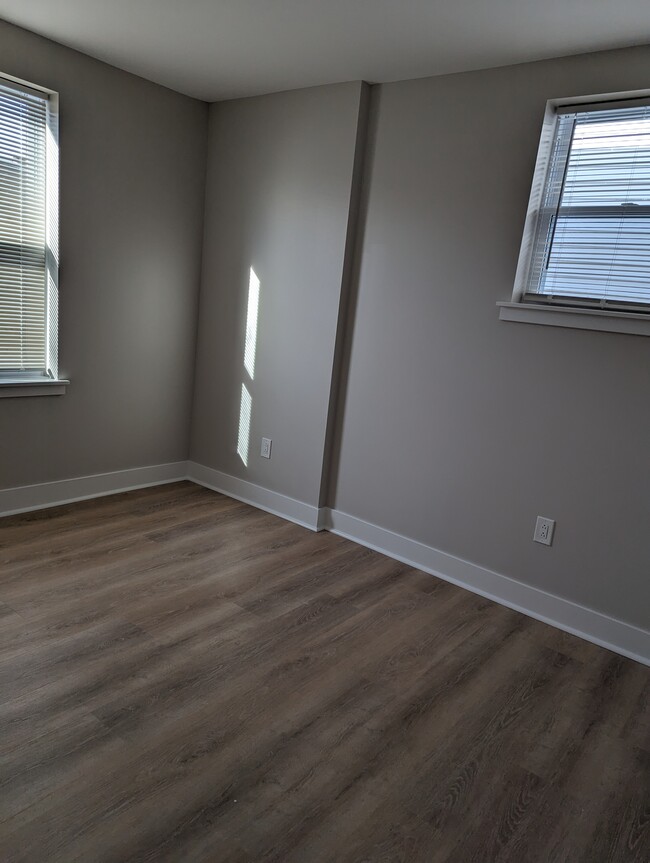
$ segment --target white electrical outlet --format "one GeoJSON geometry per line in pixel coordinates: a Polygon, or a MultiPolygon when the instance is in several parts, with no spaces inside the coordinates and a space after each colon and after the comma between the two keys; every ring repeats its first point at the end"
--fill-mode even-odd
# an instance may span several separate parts
{"type": "Polygon", "coordinates": [[[268,438],[263,437],[261,443],[261,457],[269,459],[271,458],[271,454],[272,440],[268,438]]]}
{"type": "Polygon", "coordinates": [[[555,521],[551,519],[540,516],[538,516],[536,522],[533,540],[536,542],[550,546],[552,543],[555,521]]]}

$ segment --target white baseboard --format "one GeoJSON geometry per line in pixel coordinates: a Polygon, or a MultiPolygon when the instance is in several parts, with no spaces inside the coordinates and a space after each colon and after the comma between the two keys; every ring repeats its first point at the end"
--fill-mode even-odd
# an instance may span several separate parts
{"type": "Polygon", "coordinates": [[[194,462],[183,461],[0,490],[0,517],[187,479],[315,531],[325,529],[558,628],[650,666],[650,632],[531,586],[337,510],[316,507],[194,462]]]}
{"type": "Polygon", "coordinates": [[[320,522],[321,526],[339,535],[478,594],[553,626],[642,663],[650,666],[650,632],[637,627],[451,555],[401,535],[336,510],[326,508],[321,511],[320,522]]]}
{"type": "Polygon", "coordinates": [[[322,529],[318,519],[321,513],[319,508],[247,481],[191,461],[188,464],[188,480],[241,501],[315,531],[322,529]]]}
{"type": "Polygon", "coordinates": [[[0,489],[0,516],[7,516],[137,489],[184,480],[187,476],[187,461],[136,468],[6,489],[0,489]]]}

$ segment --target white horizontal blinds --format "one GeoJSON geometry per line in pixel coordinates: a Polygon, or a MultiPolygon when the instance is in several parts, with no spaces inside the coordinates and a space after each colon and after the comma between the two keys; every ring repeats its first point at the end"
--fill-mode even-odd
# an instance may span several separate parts
{"type": "Polygon", "coordinates": [[[564,180],[566,166],[573,136],[574,116],[562,116],[558,118],[540,207],[538,215],[529,274],[527,292],[541,292],[540,288],[548,259],[548,255],[564,180]]]}
{"type": "Polygon", "coordinates": [[[46,196],[46,144],[47,98],[0,84],[0,371],[46,371],[46,267],[45,244],[46,196]]]}
{"type": "Polygon", "coordinates": [[[531,290],[543,295],[599,304],[629,304],[650,310],[650,105],[637,105],[632,107],[575,112],[558,117],[556,138],[539,225],[544,230],[544,218],[547,222],[545,238],[539,237],[536,274],[531,271],[531,290]]]}

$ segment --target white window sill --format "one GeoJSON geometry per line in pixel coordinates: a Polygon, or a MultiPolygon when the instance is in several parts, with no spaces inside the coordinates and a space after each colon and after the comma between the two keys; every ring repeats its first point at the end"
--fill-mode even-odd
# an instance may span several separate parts
{"type": "Polygon", "coordinates": [[[69,380],[53,380],[45,378],[32,379],[34,380],[15,378],[0,378],[0,398],[44,396],[64,395],[69,384],[69,380]]]}
{"type": "Polygon", "coordinates": [[[498,302],[500,320],[534,324],[650,336],[650,315],[597,309],[584,309],[517,302],[498,302]]]}

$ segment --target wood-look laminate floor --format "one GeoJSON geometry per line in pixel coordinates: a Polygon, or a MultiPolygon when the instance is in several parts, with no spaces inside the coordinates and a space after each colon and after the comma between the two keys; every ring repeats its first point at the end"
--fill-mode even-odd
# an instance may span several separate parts
{"type": "Polygon", "coordinates": [[[236,863],[351,863],[355,861],[566,863],[650,860],[648,719],[649,669],[325,532],[319,535],[185,482],[64,507],[0,521],[0,860],[45,863],[152,861],[236,863]]]}

